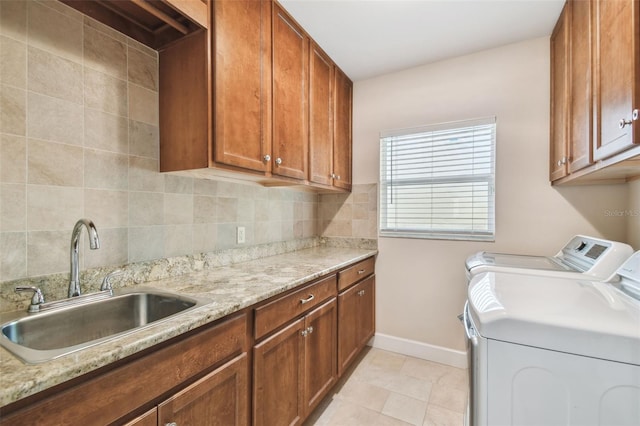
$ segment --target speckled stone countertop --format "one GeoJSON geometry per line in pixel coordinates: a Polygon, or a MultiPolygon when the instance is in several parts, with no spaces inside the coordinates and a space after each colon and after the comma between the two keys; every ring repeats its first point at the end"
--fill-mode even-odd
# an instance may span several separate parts
{"type": "Polygon", "coordinates": [[[376,254],[376,250],[319,246],[307,249],[249,261],[146,283],[142,287],[168,291],[205,300],[204,305],[149,327],[47,362],[33,365],[27,365],[4,349],[0,347],[0,407],[6,405],[104,366],[203,325],[211,322],[319,277],[376,254]]]}

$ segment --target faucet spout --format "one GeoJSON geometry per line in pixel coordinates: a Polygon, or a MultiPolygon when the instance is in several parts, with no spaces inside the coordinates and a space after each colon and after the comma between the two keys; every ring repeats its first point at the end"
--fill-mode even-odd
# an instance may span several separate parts
{"type": "Polygon", "coordinates": [[[73,229],[70,247],[70,276],[68,297],[75,297],[80,295],[81,293],[79,278],[79,240],[83,226],[87,229],[89,240],[90,249],[94,250],[100,247],[99,239],[96,227],[91,220],[85,219],[79,219],[76,223],[73,229]]]}

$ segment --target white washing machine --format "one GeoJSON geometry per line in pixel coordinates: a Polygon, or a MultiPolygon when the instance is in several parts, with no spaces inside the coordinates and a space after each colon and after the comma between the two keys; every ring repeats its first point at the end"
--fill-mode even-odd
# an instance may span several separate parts
{"type": "Polygon", "coordinates": [[[468,290],[468,299],[464,313],[464,322],[471,349],[469,353],[471,383],[469,421],[470,426],[539,425],[611,426],[640,425],[640,251],[631,256],[617,271],[619,282],[602,282],[495,272],[484,273],[473,277],[468,290]]]}
{"type": "Polygon", "coordinates": [[[555,256],[533,256],[483,252],[479,252],[467,258],[465,265],[468,282],[476,275],[486,272],[505,272],[574,278],[585,278],[593,280],[603,281],[611,279],[618,267],[634,253],[632,247],[623,243],[580,235],[575,235],[555,256]]]}

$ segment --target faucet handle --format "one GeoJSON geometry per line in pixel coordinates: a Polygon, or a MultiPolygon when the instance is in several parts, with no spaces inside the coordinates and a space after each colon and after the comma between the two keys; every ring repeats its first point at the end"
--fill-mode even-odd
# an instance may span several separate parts
{"type": "Polygon", "coordinates": [[[100,290],[103,291],[112,291],[113,289],[111,279],[120,275],[124,274],[124,270],[117,269],[106,275],[103,279],[102,284],[100,290]]]}
{"type": "Polygon", "coordinates": [[[45,301],[42,291],[38,287],[30,286],[19,286],[15,288],[15,292],[23,292],[32,291],[33,295],[31,301],[31,303],[28,309],[28,312],[39,312],[41,306],[45,301]]]}

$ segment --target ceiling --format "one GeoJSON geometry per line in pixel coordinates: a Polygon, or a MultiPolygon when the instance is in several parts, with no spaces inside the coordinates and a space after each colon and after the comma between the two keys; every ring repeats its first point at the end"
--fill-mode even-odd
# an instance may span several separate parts
{"type": "Polygon", "coordinates": [[[550,35],[564,4],[564,0],[278,0],[332,58],[352,80],[356,81],[412,67],[533,38],[550,35]]]}

